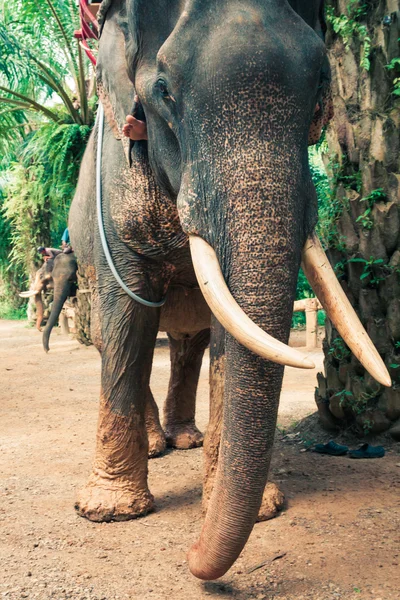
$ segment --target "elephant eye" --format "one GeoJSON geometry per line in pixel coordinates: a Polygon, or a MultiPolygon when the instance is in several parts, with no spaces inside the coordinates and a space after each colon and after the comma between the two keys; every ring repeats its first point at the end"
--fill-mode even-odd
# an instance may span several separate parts
{"type": "Polygon", "coordinates": [[[163,98],[167,99],[171,97],[170,96],[167,85],[162,79],[159,79],[157,82],[157,86],[158,90],[161,94],[163,98]]]}

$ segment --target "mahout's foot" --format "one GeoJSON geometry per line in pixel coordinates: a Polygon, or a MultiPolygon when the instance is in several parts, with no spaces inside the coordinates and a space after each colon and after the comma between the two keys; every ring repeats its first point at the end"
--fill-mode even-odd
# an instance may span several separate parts
{"type": "Polygon", "coordinates": [[[157,457],[161,455],[165,452],[167,445],[166,441],[165,436],[162,430],[160,432],[156,432],[148,433],[148,441],[149,445],[148,452],[148,457],[153,458],[157,457]]]}
{"type": "Polygon", "coordinates": [[[265,521],[274,518],[278,512],[282,510],[284,503],[284,495],[279,489],[275,483],[268,482],[265,488],[262,501],[261,506],[258,513],[257,522],[265,521]]]}
{"type": "Polygon", "coordinates": [[[177,423],[173,425],[165,427],[165,434],[167,446],[184,450],[199,447],[203,445],[204,436],[203,435],[193,422],[189,423],[177,423]]]}
{"type": "Polygon", "coordinates": [[[86,486],[79,492],[75,508],[80,516],[96,522],[123,521],[133,519],[145,515],[154,509],[154,499],[149,490],[138,490],[137,485],[124,479],[108,479],[92,473],[86,486]]]}
{"type": "Polygon", "coordinates": [[[126,115],[126,122],[123,127],[122,131],[124,136],[129,138],[134,141],[147,140],[147,126],[145,122],[137,119],[131,115],[126,115]]]}

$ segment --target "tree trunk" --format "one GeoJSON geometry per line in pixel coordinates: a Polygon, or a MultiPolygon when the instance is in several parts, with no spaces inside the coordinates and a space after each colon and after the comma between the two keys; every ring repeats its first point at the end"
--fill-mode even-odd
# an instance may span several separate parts
{"type": "Polygon", "coordinates": [[[78,287],[76,299],[74,300],[75,318],[75,335],[77,340],[82,344],[88,346],[92,344],[90,323],[91,311],[91,295],[88,282],[78,267],[78,271],[77,275],[78,281],[78,287]]]}
{"type": "Polygon", "coordinates": [[[334,427],[354,423],[365,433],[383,431],[392,428],[400,416],[400,208],[399,89],[395,81],[400,75],[399,65],[393,60],[399,56],[400,14],[397,0],[371,0],[367,2],[343,0],[328,0],[327,13],[328,28],[327,41],[332,71],[332,80],[335,115],[327,132],[328,153],[324,158],[328,172],[333,181],[332,222],[334,233],[330,239],[328,254],[347,294],[388,368],[393,382],[392,389],[385,389],[372,378],[350,352],[329,321],[326,328],[324,376],[319,375],[316,399],[323,424],[334,427]]]}

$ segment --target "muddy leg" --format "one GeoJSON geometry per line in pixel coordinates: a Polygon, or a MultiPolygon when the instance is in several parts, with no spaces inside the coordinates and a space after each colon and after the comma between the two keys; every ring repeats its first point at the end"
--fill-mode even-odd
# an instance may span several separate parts
{"type": "Polygon", "coordinates": [[[148,454],[149,458],[153,458],[162,454],[166,448],[166,442],[165,435],[160,423],[159,416],[159,410],[149,387],[146,403],[145,412],[145,421],[149,447],[148,454]]]}
{"type": "Polygon", "coordinates": [[[164,407],[164,427],[167,444],[178,449],[186,449],[201,446],[203,442],[203,435],[197,428],[195,424],[195,406],[197,386],[204,352],[209,342],[209,330],[206,329],[189,338],[176,340],[169,334],[171,369],[171,373],[167,398],[164,407]]]}
{"type": "Polygon", "coordinates": [[[145,425],[145,407],[148,396],[150,375],[159,318],[159,310],[142,306],[132,301],[117,288],[112,290],[110,284],[103,299],[100,294],[102,353],[102,385],[95,460],[92,473],[86,486],[79,495],[76,508],[80,515],[94,521],[127,520],[147,513],[153,509],[154,502],[147,485],[148,442],[145,425]]]}
{"type": "MultiPolygon", "coordinates": [[[[204,470],[203,493],[203,510],[206,511],[208,503],[212,490],[217,469],[222,420],[225,374],[225,350],[224,346],[225,332],[218,322],[212,317],[210,352],[210,418],[204,442],[204,470]]],[[[257,521],[263,521],[275,517],[278,511],[283,508],[284,496],[275,483],[269,482],[266,486],[258,516],[257,521]]]]}

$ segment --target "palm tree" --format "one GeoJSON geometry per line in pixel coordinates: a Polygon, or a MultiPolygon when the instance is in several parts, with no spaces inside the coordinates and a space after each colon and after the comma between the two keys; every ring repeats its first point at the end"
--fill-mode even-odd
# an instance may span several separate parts
{"type": "MultiPolygon", "coordinates": [[[[73,0],[45,0],[39,3],[29,0],[2,0],[2,10],[3,20],[0,25],[0,104],[12,111],[23,111],[27,114],[35,113],[51,121],[60,122],[63,117],[49,106],[48,98],[57,97],[62,101],[65,112],[74,123],[83,125],[91,123],[86,84],[87,73],[80,44],[74,40],[74,31],[78,24],[78,12],[73,0]]],[[[8,114],[3,108],[2,114],[8,114]]]]}
{"type": "Polygon", "coordinates": [[[331,324],[327,323],[327,336],[324,344],[325,360],[325,373],[319,375],[316,397],[321,417],[326,426],[355,425],[365,432],[379,432],[390,428],[392,435],[400,439],[400,228],[400,149],[399,144],[400,98],[399,20],[395,10],[396,1],[376,0],[372,2],[328,0],[328,46],[333,75],[333,89],[335,116],[327,132],[327,140],[331,156],[328,169],[334,184],[331,201],[325,215],[325,231],[329,232],[327,243],[331,260],[346,292],[387,366],[393,381],[393,388],[385,389],[369,375],[351,353],[331,324]]]}
{"type": "MultiPolygon", "coordinates": [[[[6,220],[9,226],[9,237],[0,244],[7,244],[8,256],[13,267],[22,269],[27,276],[35,269],[37,262],[36,245],[59,244],[60,232],[65,225],[69,206],[76,183],[80,162],[94,119],[94,97],[90,98],[89,83],[94,73],[83,53],[79,41],[74,39],[74,30],[79,27],[79,16],[75,0],[0,0],[0,137],[0,188],[4,189],[0,219],[6,220]]],[[[4,247],[0,256],[4,256],[4,247]]]]}

